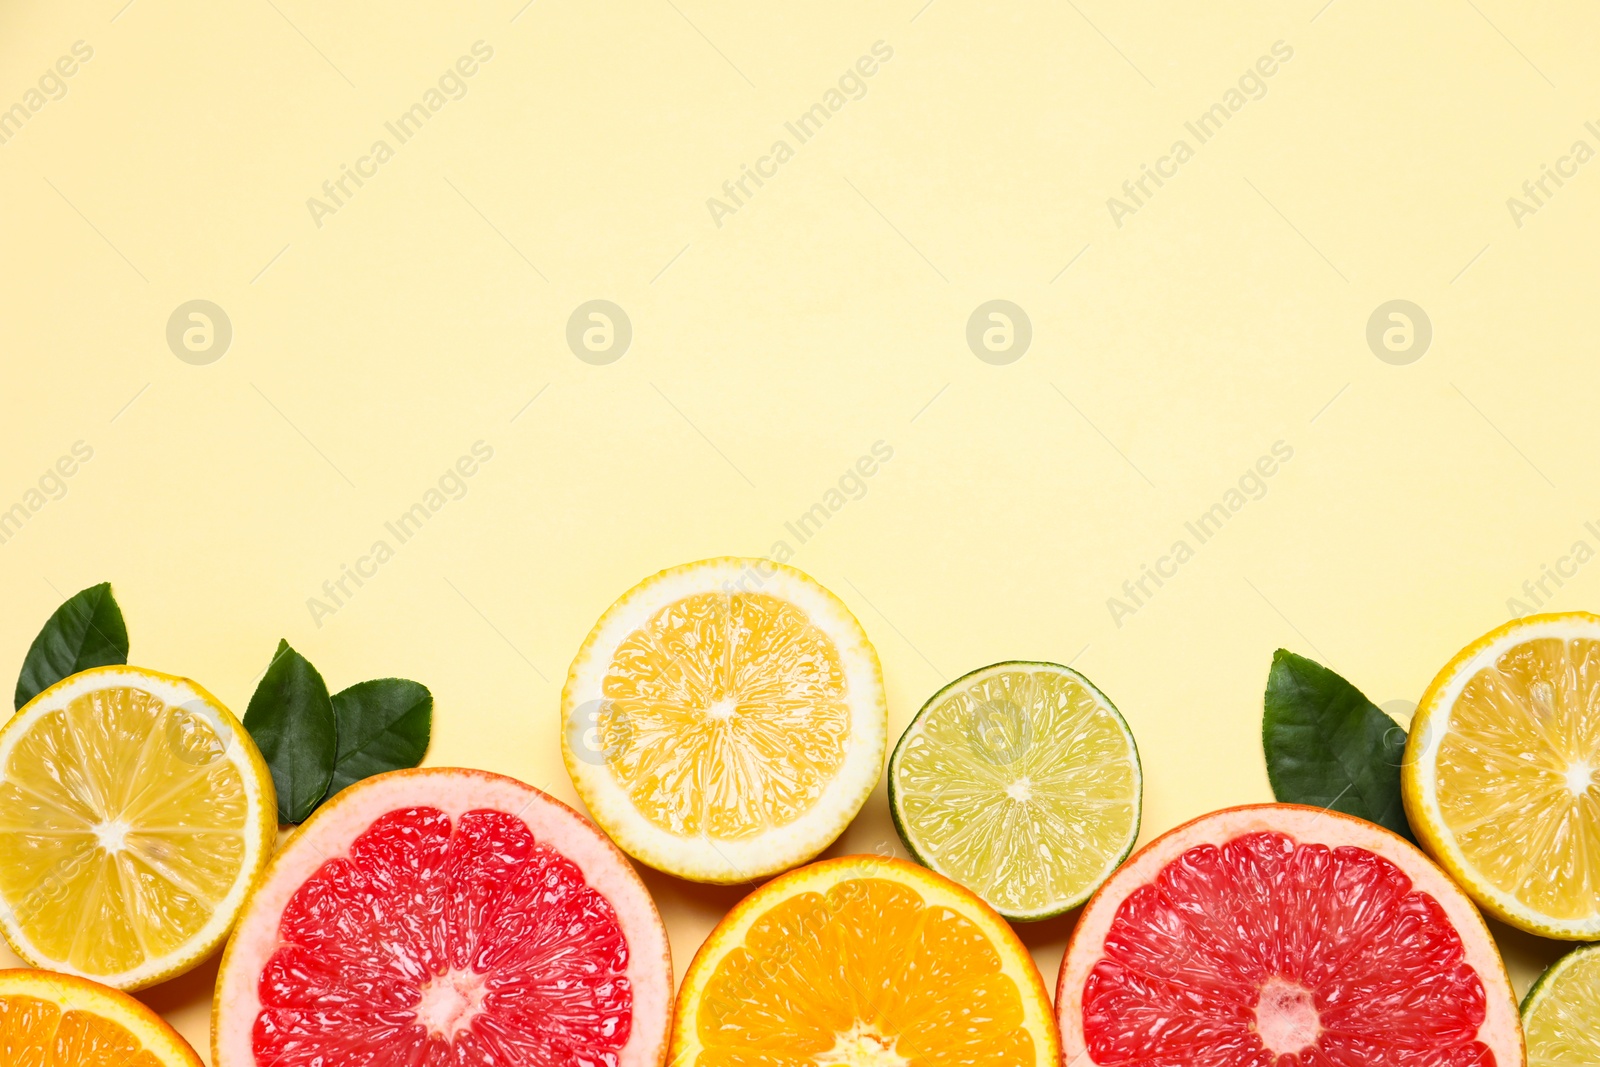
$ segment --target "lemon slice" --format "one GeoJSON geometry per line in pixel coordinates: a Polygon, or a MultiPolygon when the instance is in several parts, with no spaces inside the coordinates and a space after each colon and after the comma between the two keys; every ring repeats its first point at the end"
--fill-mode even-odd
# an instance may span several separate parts
{"type": "Polygon", "coordinates": [[[1555,962],[1530,990],[1522,1005],[1522,1024],[1527,1047],[1527,1067],[1589,1067],[1600,1062],[1600,946],[1587,946],[1573,951],[1555,962]]]}
{"type": "Polygon", "coordinates": [[[861,807],[881,774],[886,744],[887,712],[879,662],[860,625],[842,602],[804,573],[763,559],[718,558],[662,571],[626,593],[599,620],[573,662],[563,693],[562,753],[576,789],[601,827],[628,853],[650,866],[684,878],[715,883],[749,882],[807,861],[833,841],[861,807]]]}
{"type": "Polygon", "coordinates": [[[687,971],[679,994],[668,1064],[685,1067],[1060,1067],[1061,1046],[1049,996],[1027,948],[1000,917],[964,888],[913,863],[875,856],[850,856],[816,863],[768,882],[733,909],[705,941],[687,971]]]}
{"type": "Polygon", "coordinates": [[[1462,650],[1430,684],[1411,724],[1402,773],[1402,791],[1407,814],[1418,839],[1482,907],[1508,923],[1538,935],[1569,940],[1600,940],[1600,615],[1569,613],[1525,617],[1498,628],[1462,650]]]}
{"type": "Polygon", "coordinates": [[[0,930],[19,956],[37,966],[90,978],[124,991],[143,988],[189,970],[208,956],[226,936],[270,853],[276,829],[274,795],[268,768],[241,725],[221,703],[191,681],[133,667],[105,667],[79,673],[40,693],[0,729],[0,930]]]}
{"type": "Polygon", "coordinates": [[[899,740],[889,765],[889,805],[902,840],[921,863],[969,888],[1008,920],[1031,921],[1055,916],[1084,902],[1130,853],[1139,833],[1142,780],[1138,752],[1130,729],[1110,701],[1080,673],[1052,663],[1006,662],[979,669],[945,686],[928,701],[899,740]]]}
{"type": "Polygon", "coordinates": [[[38,970],[0,969],[0,1047],[6,1054],[6,1067],[203,1067],[199,1056],[159,1015],[133,997],[80,978],[38,970]]]}

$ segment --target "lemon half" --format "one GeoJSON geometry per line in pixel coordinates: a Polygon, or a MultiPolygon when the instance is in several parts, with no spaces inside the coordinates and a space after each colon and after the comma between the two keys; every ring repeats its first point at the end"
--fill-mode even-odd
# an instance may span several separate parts
{"type": "Polygon", "coordinates": [[[1419,840],[1483,908],[1516,927],[1542,936],[1572,940],[1600,940],[1600,616],[1576,612],[1525,617],[1503,625],[1462,650],[1430,684],[1411,724],[1402,773],[1402,789],[1407,815],[1419,840]]]}
{"type": "Polygon", "coordinates": [[[562,749],[574,785],[598,823],[622,849],[652,867],[689,879],[717,883],[747,882],[790,868],[815,856],[839,835],[865,802],[883,769],[888,713],[878,658],[857,621],[841,601],[806,574],[763,559],[718,558],[661,571],[625,594],[599,620],[572,665],[563,694],[562,749]]]}
{"type": "Polygon", "coordinates": [[[271,851],[276,830],[275,797],[268,769],[247,733],[222,703],[191,681],[133,667],[102,667],[79,673],[38,694],[0,730],[0,930],[17,954],[33,965],[84,977],[124,990],[140,989],[182,973],[204,960],[226,937],[271,851]]]}

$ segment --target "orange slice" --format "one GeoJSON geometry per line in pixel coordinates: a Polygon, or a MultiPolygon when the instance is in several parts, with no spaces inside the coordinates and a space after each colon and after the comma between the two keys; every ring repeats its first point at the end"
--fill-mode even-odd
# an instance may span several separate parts
{"type": "Polygon", "coordinates": [[[1056,1067],[1062,1055],[1048,994],[1028,952],[1009,926],[975,895],[933,871],[899,860],[859,855],[812,864],[768,883],[736,907],[716,928],[690,964],[679,997],[669,1063],[687,1067],[1056,1067]]]}
{"type": "Polygon", "coordinates": [[[191,1047],[157,1014],[134,998],[88,980],[46,971],[17,969],[0,971],[0,1047],[6,1067],[201,1067],[201,1061],[191,1047]]]}

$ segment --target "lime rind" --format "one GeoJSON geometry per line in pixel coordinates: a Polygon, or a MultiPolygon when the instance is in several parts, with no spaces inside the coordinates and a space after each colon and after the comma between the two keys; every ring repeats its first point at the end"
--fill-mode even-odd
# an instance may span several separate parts
{"type": "MultiPolygon", "coordinates": [[[[1053,918],[1081,905],[1130,855],[1138,838],[1142,811],[1142,770],[1136,741],[1124,718],[1103,692],[1081,673],[1054,662],[1004,661],[974,670],[945,685],[925,703],[901,736],[889,761],[888,790],[891,815],[903,844],[920,864],[964,884],[1009,921],[1030,922],[1053,918]],[[1011,689],[1045,679],[1076,693],[1081,727],[1100,726],[1098,741],[1111,737],[1126,745],[1109,761],[1126,771],[1125,797],[1084,798],[1109,802],[1072,807],[1061,797],[1049,812],[1057,831],[1084,827],[1098,817],[1100,828],[1119,819],[1098,865],[1088,873],[1072,872],[1069,889],[1036,902],[1002,899],[993,885],[973,884],[982,880],[937,858],[935,846],[915,826],[915,798],[908,796],[901,769],[918,743],[935,744],[927,737],[936,722],[945,747],[951,744],[951,724],[939,715],[978,687],[1009,676],[1011,689]]],[[[971,717],[964,732],[974,751],[969,755],[951,754],[951,761],[993,779],[994,764],[1022,772],[1011,777],[1024,783],[1042,769],[1046,775],[1060,775],[1063,752],[1055,729],[1065,716],[1035,724],[1043,705],[1035,703],[1026,710],[1003,696],[982,702],[984,721],[973,730],[971,717]]],[[[1069,834],[1057,832],[1051,839],[1056,848],[1040,856],[1030,852],[1040,866],[1062,862],[1060,850],[1069,834]]],[[[1015,790],[1020,783],[1014,780],[1003,792],[997,788],[992,803],[1033,800],[1026,787],[1020,797],[1015,790]]],[[[1067,767],[1070,777],[1080,772],[1091,775],[1106,764],[1104,751],[1096,764],[1067,767]]],[[[1084,738],[1084,728],[1066,738],[1069,745],[1084,738]]],[[[1047,880],[1061,873],[1042,869],[1037,876],[1047,880]]]]}

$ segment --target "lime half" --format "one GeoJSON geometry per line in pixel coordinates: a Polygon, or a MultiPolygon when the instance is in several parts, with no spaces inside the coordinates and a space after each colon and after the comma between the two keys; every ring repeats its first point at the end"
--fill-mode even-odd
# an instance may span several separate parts
{"type": "Polygon", "coordinates": [[[1522,1019],[1529,1067],[1589,1067],[1600,1062],[1600,944],[1574,950],[1553,964],[1530,990],[1522,1006],[1522,1019]]]}
{"type": "Polygon", "coordinates": [[[1131,731],[1112,703],[1081,674],[1057,663],[1002,662],[970,673],[945,686],[924,705],[900,739],[889,763],[889,801],[899,835],[919,862],[967,887],[1007,919],[1026,922],[1052,917],[1083,903],[1130,854],[1139,833],[1142,779],[1137,750],[1131,731]]]}

